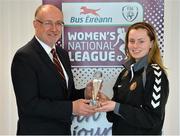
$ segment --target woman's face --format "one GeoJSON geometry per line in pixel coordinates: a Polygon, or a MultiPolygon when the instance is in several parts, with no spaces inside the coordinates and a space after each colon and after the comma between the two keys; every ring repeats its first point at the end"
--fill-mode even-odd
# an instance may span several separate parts
{"type": "Polygon", "coordinates": [[[147,30],[145,29],[140,28],[138,29],[134,29],[130,30],[128,40],[128,49],[131,56],[137,61],[148,54],[153,44],[153,41],[150,41],[150,39],[148,35],[147,34],[147,30]]]}

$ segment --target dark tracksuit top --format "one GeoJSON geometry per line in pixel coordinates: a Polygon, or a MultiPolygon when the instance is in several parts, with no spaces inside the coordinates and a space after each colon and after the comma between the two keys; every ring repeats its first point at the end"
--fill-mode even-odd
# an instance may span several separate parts
{"type": "Polygon", "coordinates": [[[161,134],[165,115],[165,107],[167,100],[169,92],[169,86],[167,77],[163,70],[156,64],[147,64],[147,56],[134,64],[130,61],[125,64],[125,68],[119,75],[115,84],[113,88],[114,94],[112,100],[117,101],[114,111],[107,113],[107,117],[108,121],[113,123],[112,128],[112,134],[114,135],[119,134],[117,135],[124,134],[161,134]],[[145,70],[145,77],[143,77],[143,73],[145,70]],[[147,78],[144,80],[143,78],[147,78]],[[145,83],[143,86],[144,81],[145,83]]]}

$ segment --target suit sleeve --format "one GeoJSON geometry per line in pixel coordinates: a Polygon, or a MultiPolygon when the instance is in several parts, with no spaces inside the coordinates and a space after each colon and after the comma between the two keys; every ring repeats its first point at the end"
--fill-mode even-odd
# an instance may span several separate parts
{"type": "Polygon", "coordinates": [[[36,70],[35,71],[32,65],[29,61],[33,61],[31,57],[25,53],[19,52],[18,52],[14,57],[12,64],[11,71],[12,79],[15,93],[18,107],[18,110],[19,116],[28,117],[35,117],[39,118],[40,117],[42,118],[57,119],[64,122],[70,122],[72,113],[72,102],[63,100],[61,101],[54,99],[49,99],[45,97],[39,97],[39,89],[40,87],[38,83],[38,74],[36,70]]]}
{"type": "Polygon", "coordinates": [[[152,128],[159,124],[163,122],[165,113],[165,107],[167,100],[169,92],[169,88],[168,81],[167,77],[163,70],[157,65],[151,67],[154,67],[148,72],[145,89],[144,98],[144,104],[138,107],[126,104],[120,104],[119,113],[118,113],[127,123],[139,128],[145,128],[147,129],[152,128]]]}

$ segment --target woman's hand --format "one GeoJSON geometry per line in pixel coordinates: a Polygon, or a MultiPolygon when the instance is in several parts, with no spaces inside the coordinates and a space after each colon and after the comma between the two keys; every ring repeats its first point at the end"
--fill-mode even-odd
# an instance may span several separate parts
{"type": "Polygon", "coordinates": [[[111,100],[107,100],[109,101],[104,101],[99,103],[99,107],[96,108],[96,111],[99,112],[104,112],[113,111],[115,107],[116,104],[117,103],[111,100]]]}

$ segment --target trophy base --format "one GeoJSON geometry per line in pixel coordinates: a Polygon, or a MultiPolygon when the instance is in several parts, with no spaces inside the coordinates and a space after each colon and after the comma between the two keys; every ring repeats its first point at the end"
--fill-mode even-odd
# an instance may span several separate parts
{"type": "Polygon", "coordinates": [[[90,100],[90,105],[93,106],[98,106],[98,101],[96,100],[90,100]]]}

